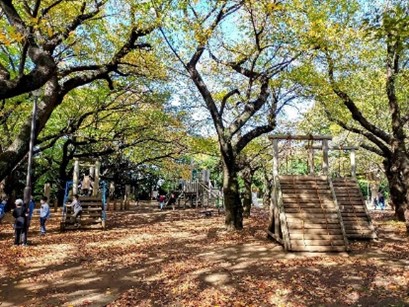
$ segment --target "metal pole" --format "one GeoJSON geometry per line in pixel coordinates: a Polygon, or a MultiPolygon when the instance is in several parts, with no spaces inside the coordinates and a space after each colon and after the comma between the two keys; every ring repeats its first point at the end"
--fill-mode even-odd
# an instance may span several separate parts
{"type": "Polygon", "coordinates": [[[37,101],[38,97],[36,94],[34,97],[34,101],[32,113],[31,127],[30,138],[28,156],[28,165],[27,169],[26,186],[24,190],[24,202],[27,206],[29,202],[31,197],[32,191],[32,170],[33,158],[33,154],[35,139],[36,120],[37,110],[37,101]]]}

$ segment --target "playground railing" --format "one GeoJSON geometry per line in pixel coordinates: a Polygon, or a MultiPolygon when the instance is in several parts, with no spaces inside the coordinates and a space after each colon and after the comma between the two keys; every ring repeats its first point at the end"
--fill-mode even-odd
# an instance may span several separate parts
{"type": "Polygon", "coordinates": [[[67,181],[65,187],[64,197],[63,202],[62,219],[62,221],[65,221],[67,208],[66,209],[66,205],[68,201],[69,196],[69,192],[71,188],[73,185],[73,181],[67,181]]]}

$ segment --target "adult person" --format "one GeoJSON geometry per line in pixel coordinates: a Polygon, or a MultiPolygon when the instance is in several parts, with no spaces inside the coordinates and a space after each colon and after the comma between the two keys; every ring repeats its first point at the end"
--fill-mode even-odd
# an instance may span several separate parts
{"type": "Polygon", "coordinates": [[[378,199],[378,205],[379,205],[381,210],[384,210],[385,208],[385,199],[383,194],[380,190],[377,197],[378,199]]]}
{"type": "Polygon", "coordinates": [[[2,202],[0,204],[0,223],[5,215],[6,209],[7,200],[6,202],[6,200],[2,200],[2,202]]]}
{"type": "Polygon", "coordinates": [[[15,202],[16,208],[14,209],[12,214],[15,219],[14,228],[15,232],[15,236],[14,245],[21,245],[19,244],[27,245],[27,237],[26,233],[27,225],[26,226],[27,220],[27,211],[26,207],[23,206],[23,200],[18,198],[15,202]]]}
{"type": "Polygon", "coordinates": [[[50,216],[50,209],[48,203],[47,204],[48,198],[45,196],[43,196],[40,201],[41,205],[40,210],[40,233],[41,235],[45,235],[46,233],[46,223],[50,216]]]}

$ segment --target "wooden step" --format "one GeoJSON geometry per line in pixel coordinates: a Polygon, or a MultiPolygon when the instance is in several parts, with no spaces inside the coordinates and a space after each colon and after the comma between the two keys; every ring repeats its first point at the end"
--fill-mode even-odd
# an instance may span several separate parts
{"type": "Polygon", "coordinates": [[[371,232],[371,233],[364,234],[360,234],[348,233],[347,234],[348,239],[376,239],[377,237],[376,233],[375,232],[371,232]]]}
{"type": "Polygon", "coordinates": [[[321,208],[331,210],[335,210],[335,203],[332,202],[323,204],[322,203],[306,202],[299,202],[301,203],[295,202],[287,202],[283,204],[284,209],[285,208],[321,208]]]}
{"type": "Polygon", "coordinates": [[[344,242],[343,238],[340,240],[297,240],[299,239],[290,240],[291,247],[292,246],[344,246],[345,244],[345,240],[344,242]]]}
{"type": "Polygon", "coordinates": [[[356,223],[369,224],[370,222],[370,220],[368,219],[363,219],[360,217],[346,217],[348,218],[343,218],[343,223],[347,225],[356,223]]]}
{"type": "Polygon", "coordinates": [[[334,205],[334,201],[331,199],[301,199],[293,198],[283,197],[283,202],[284,204],[299,203],[300,205],[307,204],[307,205],[311,204],[315,204],[316,206],[323,205],[334,205]]]}
{"type": "Polygon", "coordinates": [[[324,190],[328,189],[328,184],[319,185],[313,184],[309,185],[303,184],[280,184],[282,190],[297,190],[312,189],[321,191],[324,190]]]}
{"type": "Polygon", "coordinates": [[[338,201],[338,204],[342,205],[347,210],[355,210],[360,211],[364,210],[365,212],[365,207],[361,204],[355,203],[357,204],[351,204],[339,203],[338,201]]]}
{"type": "Polygon", "coordinates": [[[353,196],[349,197],[339,196],[336,192],[335,194],[337,199],[340,203],[344,202],[349,203],[349,202],[358,203],[358,204],[363,202],[361,197],[357,196],[351,197],[353,196]]]}
{"type": "Polygon", "coordinates": [[[315,235],[338,235],[343,236],[343,233],[340,227],[336,227],[338,228],[327,228],[329,229],[323,228],[304,228],[306,229],[300,228],[291,228],[291,232],[289,232],[290,234],[295,235],[302,235],[306,234],[315,235]]]}
{"type": "Polygon", "coordinates": [[[304,189],[300,190],[290,189],[282,189],[282,194],[284,195],[295,196],[300,195],[310,197],[310,196],[314,196],[316,197],[318,195],[329,196],[332,200],[332,195],[333,195],[329,189],[318,190],[314,189],[304,189]]]}
{"type": "Polygon", "coordinates": [[[331,219],[329,218],[318,218],[310,219],[292,218],[287,218],[287,223],[292,223],[290,224],[297,223],[304,223],[313,222],[313,223],[325,225],[326,224],[340,224],[340,222],[338,218],[331,219]]]}
{"type": "Polygon", "coordinates": [[[348,229],[369,229],[370,225],[369,223],[365,222],[360,223],[354,222],[344,222],[344,226],[348,229]]]}
{"type": "Polygon", "coordinates": [[[341,211],[342,217],[355,216],[359,216],[363,218],[367,218],[368,214],[367,216],[366,212],[354,212],[356,213],[345,212],[341,211]]]}
{"type": "Polygon", "coordinates": [[[295,223],[291,222],[287,222],[288,227],[291,231],[297,229],[318,229],[322,230],[331,229],[341,229],[340,223],[338,220],[337,222],[325,223],[318,223],[310,222],[298,223],[300,222],[295,223]]]}
{"type": "Polygon", "coordinates": [[[311,178],[315,179],[326,180],[327,177],[325,176],[321,176],[303,175],[280,175],[279,178],[281,179],[283,178],[300,180],[311,179],[311,178]]]}
{"type": "Polygon", "coordinates": [[[291,197],[284,195],[282,196],[283,203],[292,203],[296,202],[301,204],[304,203],[309,203],[324,204],[326,205],[334,203],[334,201],[330,198],[321,198],[321,199],[317,197],[303,197],[305,198],[297,197],[291,197]]]}
{"type": "Polygon", "coordinates": [[[330,210],[333,212],[330,212],[326,213],[326,211],[318,213],[300,212],[288,212],[287,210],[286,217],[287,219],[291,218],[302,219],[326,219],[324,218],[331,219],[339,219],[339,216],[337,212],[334,212],[334,210],[330,210]]]}
{"type": "Polygon", "coordinates": [[[101,207],[102,209],[102,203],[81,203],[81,207],[83,208],[90,207],[101,207]]]}
{"type": "Polygon", "coordinates": [[[92,196],[80,196],[79,199],[80,203],[87,202],[101,202],[101,196],[96,197],[92,196]]]}
{"type": "Polygon", "coordinates": [[[343,235],[338,233],[339,234],[331,234],[323,233],[325,234],[308,232],[306,233],[290,233],[289,236],[290,240],[298,239],[298,240],[302,239],[307,240],[343,240],[343,235]]]}
{"type": "Polygon", "coordinates": [[[301,252],[343,252],[347,250],[345,246],[290,246],[290,251],[301,252]]]}
{"type": "Polygon", "coordinates": [[[322,213],[324,212],[329,214],[334,213],[338,214],[337,213],[339,212],[335,209],[325,210],[317,206],[316,208],[302,208],[304,207],[298,208],[286,208],[285,211],[287,213],[322,213]]]}

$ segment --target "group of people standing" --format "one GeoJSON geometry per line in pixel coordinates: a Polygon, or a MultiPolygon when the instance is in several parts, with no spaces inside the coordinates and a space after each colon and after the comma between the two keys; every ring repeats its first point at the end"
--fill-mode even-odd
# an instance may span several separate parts
{"type": "MultiPolygon", "coordinates": [[[[28,204],[24,204],[23,199],[17,199],[15,202],[15,208],[12,213],[15,220],[13,225],[14,229],[14,245],[22,245],[27,246],[27,241],[28,233],[31,223],[34,210],[36,205],[32,196],[28,204]]],[[[48,198],[45,196],[43,196],[40,201],[41,205],[40,210],[40,234],[45,236],[46,230],[46,223],[50,216],[50,208],[47,202],[48,198]]],[[[0,217],[0,222],[5,213],[7,201],[3,201],[1,206],[2,208],[1,210],[2,214],[0,217]]]]}

